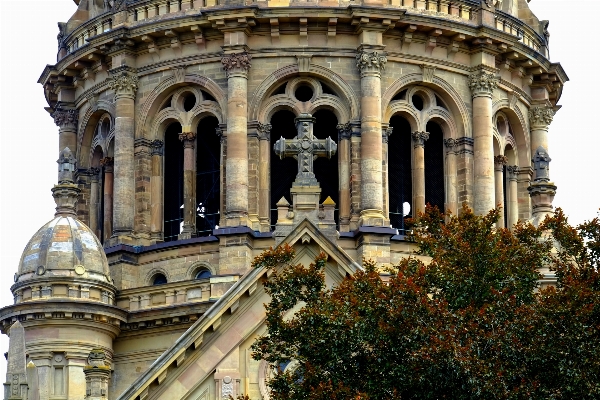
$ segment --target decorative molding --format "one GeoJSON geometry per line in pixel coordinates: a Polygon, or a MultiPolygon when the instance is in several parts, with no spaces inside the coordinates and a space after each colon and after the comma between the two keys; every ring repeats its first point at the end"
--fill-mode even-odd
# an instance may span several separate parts
{"type": "Polygon", "coordinates": [[[239,72],[247,73],[251,67],[251,55],[246,52],[240,52],[242,53],[227,54],[223,55],[221,59],[221,63],[229,78],[232,73],[239,72]]]}
{"type": "Polygon", "coordinates": [[[494,74],[481,70],[482,71],[475,72],[469,75],[469,80],[468,85],[474,97],[487,96],[491,96],[493,92],[498,86],[498,78],[494,74]]]}
{"type": "Polygon", "coordinates": [[[415,148],[419,147],[424,148],[425,144],[425,141],[427,141],[429,137],[429,133],[427,132],[422,132],[416,131],[418,132],[413,132],[412,135],[414,147],[415,148]]]}
{"type": "Polygon", "coordinates": [[[531,129],[546,129],[553,122],[554,112],[551,107],[537,106],[533,107],[529,110],[529,120],[531,129]]]}
{"type": "Polygon", "coordinates": [[[368,73],[379,73],[385,69],[385,65],[387,62],[387,58],[385,53],[381,53],[376,51],[372,52],[363,51],[359,51],[356,55],[356,63],[357,67],[361,74],[368,73]]]}
{"type": "Polygon", "coordinates": [[[78,114],[77,110],[73,109],[69,109],[57,108],[51,115],[54,120],[55,124],[60,128],[73,127],[77,127],[78,121],[78,114]]]}

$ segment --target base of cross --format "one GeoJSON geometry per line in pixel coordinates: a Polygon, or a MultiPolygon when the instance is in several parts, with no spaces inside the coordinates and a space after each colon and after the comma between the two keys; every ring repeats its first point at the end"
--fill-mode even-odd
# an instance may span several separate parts
{"type": "Polygon", "coordinates": [[[337,240],[338,234],[334,217],[334,212],[336,204],[329,196],[321,205],[319,201],[322,190],[318,184],[314,186],[309,186],[293,185],[290,191],[292,198],[292,206],[284,197],[277,203],[278,215],[274,236],[276,244],[280,244],[292,231],[293,229],[306,219],[313,223],[322,233],[334,242],[337,240]]]}

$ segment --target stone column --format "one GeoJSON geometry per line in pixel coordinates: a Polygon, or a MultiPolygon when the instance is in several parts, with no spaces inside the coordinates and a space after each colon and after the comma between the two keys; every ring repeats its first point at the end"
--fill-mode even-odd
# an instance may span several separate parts
{"type": "Polygon", "coordinates": [[[114,202],[113,225],[113,236],[120,242],[129,237],[129,241],[133,232],[134,222],[135,194],[134,137],[134,107],[135,95],[138,85],[138,77],[132,73],[131,68],[119,69],[112,74],[111,86],[115,93],[115,106],[116,114],[115,118],[114,175],[114,202]]]}
{"type": "Polygon", "coordinates": [[[55,123],[59,128],[59,154],[64,148],[68,147],[75,155],[77,150],[77,137],[78,113],[76,109],[60,107],[57,107],[52,114],[55,123]]]}
{"type": "Polygon", "coordinates": [[[469,76],[469,86],[472,92],[473,102],[473,126],[474,148],[474,212],[478,215],[483,215],[495,207],[495,195],[493,165],[493,125],[492,94],[497,85],[497,79],[494,75],[483,70],[474,73],[469,76]]]}
{"type": "Polygon", "coordinates": [[[446,194],[445,211],[450,210],[454,216],[458,214],[458,210],[457,178],[457,156],[456,152],[458,145],[455,139],[450,138],[443,141],[447,149],[446,154],[446,161],[445,176],[446,194]]]}
{"type": "Polygon", "coordinates": [[[360,46],[356,55],[357,67],[360,71],[361,81],[361,172],[362,176],[361,187],[361,198],[362,208],[359,225],[364,226],[386,226],[386,220],[383,214],[383,184],[382,163],[383,159],[382,142],[381,109],[381,71],[385,66],[387,59],[384,54],[360,46]]]}
{"type": "Polygon", "coordinates": [[[99,217],[100,194],[99,181],[99,168],[90,168],[88,171],[90,178],[90,199],[89,222],[90,228],[99,238],[99,227],[98,223],[99,217]]]}
{"type": "Polygon", "coordinates": [[[261,232],[270,232],[270,170],[269,168],[271,147],[270,142],[270,134],[272,126],[269,124],[259,124],[258,130],[259,148],[258,173],[258,212],[261,232]]]}
{"type": "Polygon", "coordinates": [[[114,159],[111,157],[105,157],[100,162],[104,171],[104,182],[103,201],[104,205],[103,222],[103,238],[101,238],[104,244],[112,235],[113,209],[113,182],[114,184],[113,167],[114,159]]]}
{"type": "Polygon", "coordinates": [[[507,165],[508,160],[506,156],[502,155],[494,156],[495,185],[495,200],[496,206],[500,206],[502,208],[500,214],[497,224],[497,228],[504,228],[505,224],[504,217],[506,204],[504,204],[504,166],[507,165]]]}
{"type": "Polygon", "coordinates": [[[248,72],[251,66],[251,56],[245,52],[223,55],[221,62],[227,73],[228,85],[227,132],[226,179],[226,226],[246,226],[248,215],[248,150],[247,127],[247,80],[248,72]]]}
{"type": "Polygon", "coordinates": [[[196,217],[195,164],[195,149],[196,133],[190,132],[185,132],[178,135],[181,142],[182,141],[184,149],[183,172],[183,194],[184,200],[183,223],[183,228],[182,233],[177,237],[180,239],[188,239],[196,235],[196,217]]]}
{"type": "Polygon", "coordinates": [[[424,212],[426,204],[425,197],[425,162],[424,153],[425,141],[430,137],[428,132],[412,132],[413,144],[413,171],[412,175],[413,183],[413,210],[414,208],[413,216],[417,217],[419,213],[424,212]]]}
{"type": "Polygon", "coordinates": [[[163,218],[163,160],[164,142],[160,140],[155,140],[151,142],[151,168],[152,170],[150,179],[151,195],[151,236],[152,240],[162,241],[164,238],[162,230],[163,218]]]}
{"type": "Polygon", "coordinates": [[[382,130],[382,174],[383,190],[382,188],[383,196],[383,212],[385,219],[389,221],[389,161],[388,146],[389,138],[393,132],[393,127],[385,126],[382,130]]]}
{"type": "Polygon", "coordinates": [[[88,365],[85,366],[83,370],[85,376],[86,386],[86,393],[85,400],[106,400],[108,397],[108,383],[111,373],[111,369],[106,360],[106,355],[102,349],[93,349],[88,356],[88,365]]]}
{"type": "Polygon", "coordinates": [[[512,229],[518,221],[519,217],[518,212],[518,175],[519,167],[515,165],[516,166],[507,166],[508,180],[509,184],[508,185],[508,222],[507,226],[512,229]]]}
{"type": "Polygon", "coordinates": [[[350,177],[351,162],[350,158],[350,142],[352,131],[350,123],[349,122],[345,124],[337,124],[338,136],[339,184],[339,228],[341,232],[348,232],[350,229],[351,208],[350,177]]]}
{"type": "MultiPolygon", "coordinates": [[[[554,115],[552,108],[545,106],[534,106],[529,111],[530,133],[531,141],[531,157],[534,158],[537,151],[541,146],[546,152],[549,150],[548,143],[548,130],[554,115]]],[[[535,175],[534,180],[537,178],[535,175]]]]}

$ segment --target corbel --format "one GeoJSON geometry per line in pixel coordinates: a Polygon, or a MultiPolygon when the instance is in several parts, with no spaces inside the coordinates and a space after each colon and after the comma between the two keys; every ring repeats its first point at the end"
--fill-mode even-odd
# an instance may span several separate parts
{"type": "Polygon", "coordinates": [[[196,339],[194,342],[194,349],[198,349],[201,345],[203,341],[203,334],[200,334],[196,339]]]}
{"type": "Polygon", "coordinates": [[[148,398],[149,392],[149,387],[145,387],[141,393],[140,392],[139,398],[140,400],[144,400],[148,398]]]}
{"type": "Polygon", "coordinates": [[[434,79],[436,67],[434,66],[424,64],[420,66],[422,70],[423,78],[423,82],[429,83],[433,82],[433,77],[434,79]]]}
{"type": "Polygon", "coordinates": [[[179,37],[175,31],[171,30],[166,30],[164,35],[171,39],[170,40],[171,44],[170,45],[171,47],[175,52],[178,56],[181,56],[181,43],[179,37]]]}
{"type": "Polygon", "coordinates": [[[270,18],[271,36],[271,43],[274,44],[278,44],[279,42],[279,35],[280,37],[279,28],[279,19],[277,18],[270,18]]]}
{"type": "Polygon", "coordinates": [[[337,31],[337,24],[338,18],[329,18],[328,25],[328,35],[327,33],[328,44],[332,44],[331,45],[335,44],[335,40],[337,31]]]}
{"type": "Polygon", "coordinates": [[[157,380],[157,381],[160,386],[165,379],[166,379],[168,370],[167,372],[166,368],[158,377],[157,380]]]}
{"type": "Polygon", "coordinates": [[[156,62],[160,59],[160,56],[154,38],[148,35],[143,35],[141,38],[143,42],[147,43],[147,48],[155,63],[156,62]]]}
{"type": "Polygon", "coordinates": [[[413,38],[413,33],[417,30],[417,26],[415,25],[409,25],[407,29],[404,32],[402,40],[402,49],[403,51],[407,51],[413,38]]]}
{"type": "Polygon", "coordinates": [[[300,45],[306,46],[307,44],[307,18],[299,18],[299,27],[300,45]]]}
{"type": "Polygon", "coordinates": [[[452,41],[448,47],[447,56],[448,60],[454,60],[455,55],[459,51],[460,47],[460,43],[466,39],[466,36],[463,34],[458,34],[451,38],[452,41]]]}
{"type": "Polygon", "coordinates": [[[508,93],[508,97],[509,107],[510,109],[515,110],[516,105],[520,97],[519,93],[514,91],[512,91],[508,93]]]}
{"type": "Polygon", "coordinates": [[[433,51],[437,45],[437,37],[442,35],[442,30],[440,29],[434,29],[430,34],[428,38],[428,40],[426,48],[426,53],[431,56],[433,51]]]}
{"type": "Polygon", "coordinates": [[[75,69],[70,69],[68,68],[62,71],[62,75],[71,77],[75,77],[79,75],[79,71],[75,69]]]}
{"type": "Polygon", "coordinates": [[[194,33],[195,37],[195,41],[197,45],[199,50],[204,50],[205,48],[205,42],[202,30],[200,26],[198,25],[193,25],[190,30],[194,33]]]}

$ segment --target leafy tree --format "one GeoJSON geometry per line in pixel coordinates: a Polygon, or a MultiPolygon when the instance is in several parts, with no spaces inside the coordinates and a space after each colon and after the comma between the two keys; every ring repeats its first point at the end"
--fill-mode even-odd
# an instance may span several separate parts
{"type": "Polygon", "coordinates": [[[252,266],[268,268],[273,272],[264,287],[272,299],[266,306],[268,335],[258,339],[253,348],[255,359],[265,359],[278,372],[269,383],[273,399],[544,399],[600,398],[600,278],[598,270],[600,255],[600,222],[596,219],[575,228],[570,227],[561,209],[538,228],[522,223],[510,230],[494,228],[500,211],[494,210],[480,218],[464,207],[460,216],[446,216],[429,206],[414,224],[412,240],[418,245],[418,254],[431,259],[426,265],[420,258],[408,258],[390,269],[387,277],[376,270],[374,263],[364,260],[365,269],[347,278],[336,288],[326,289],[323,272],[327,257],[321,253],[309,267],[294,263],[294,250],[285,244],[256,258],[252,266]],[[557,286],[539,290],[538,267],[548,264],[557,274],[557,286]]]}

